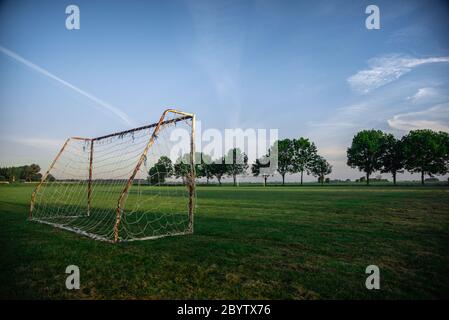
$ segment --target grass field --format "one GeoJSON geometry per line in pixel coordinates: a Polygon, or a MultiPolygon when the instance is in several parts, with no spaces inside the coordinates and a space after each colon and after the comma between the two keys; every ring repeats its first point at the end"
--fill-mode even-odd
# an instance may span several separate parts
{"type": "Polygon", "coordinates": [[[171,298],[178,299],[219,298],[242,299],[254,298],[285,299],[304,299],[449,298],[449,187],[389,186],[302,186],[271,187],[247,186],[236,188],[229,186],[202,186],[198,188],[198,207],[195,222],[195,235],[190,235],[114,245],[92,240],[60,229],[26,221],[33,184],[0,185],[0,298],[61,298],[68,299],[135,298],[152,299],[171,298]],[[81,290],[69,291],[65,288],[65,267],[71,264],[79,265],[81,273],[81,290]],[[371,264],[379,265],[381,273],[381,289],[369,291],[365,287],[365,267],[371,264]]]}

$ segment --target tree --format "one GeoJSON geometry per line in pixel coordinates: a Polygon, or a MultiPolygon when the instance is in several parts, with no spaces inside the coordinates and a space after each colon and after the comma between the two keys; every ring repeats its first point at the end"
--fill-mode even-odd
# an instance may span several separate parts
{"type": "Polygon", "coordinates": [[[190,159],[190,155],[191,154],[187,153],[178,158],[173,166],[173,172],[175,177],[178,178],[182,178],[182,181],[185,182],[185,179],[188,178],[188,174],[189,176],[191,170],[190,159]]]}
{"type": "Polygon", "coordinates": [[[448,172],[449,134],[442,132],[438,133],[428,129],[410,131],[408,135],[404,136],[402,140],[405,163],[405,168],[411,172],[421,172],[421,184],[424,185],[425,175],[429,175],[431,177],[435,174],[445,174],[448,172]]]}
{"type": "MultiPolygon", "coordinates": [[[[214,175],[214,170],[213,168],[214,164],[212,161],[204,160],[201,165],[201,177],[205,177],[206,179],[207,184],[209,184],[210,179],[213,179],[214,175]]],[[[211,159],[211,157],[207,155],[208,159],[211,159]]]]}
{"type": "Polygon", "coordinates": [[[382,159],[384,144],[384,134],[381,130],[364,130],[357,133],[354,137],[352,141],[351,147],[347,149],[347,164],[352,168],[358,167],[359,170],[366,172],[366,184],[369,185],[369,177],[374,172],[381,169],[382,165],[382,159]]]}
{"type": "Polygon", "coordinates": [[[0,167],[0,176],[3,177],[4,180],[0,180],[0,181],[4,181],[9,180],[8,169],[9,168],[4,167],[0,167]]]}
{"type": "Polygon", "coordinates": [[[229,171],[228,166],[225,161],[225,157],[221,157],[221,158],[213,162],[210,166],[211,174],[217,178],[219,185],[221,185],[221,180],[225,174],[226,175],[229,171]]]}
{"type": "Polygon", "coordinates": [[[210,178],[211,180],[214,176],[213,171],[213,164],[207,164],[206,162],[205,167],[205,175],[207,184],[209,184],[210,178]]]}
{"type": "Polygon", "coordinates": [[[30,181],[32,173],[32,171],[31,166],[27,165],[23,166],[18,168],[20,173],[18,175],[20,179],[26,181],[30,181]]]}
{"type": "Polygon", "coordinates": [[[40,173],[35,173],[37,174],[33,174],[30,179],[29,181],[40,181],[42,178],[42,174],[40,173]]]}
{"type": "Polygon", "coordinates": [[[317,149],[314,143],[309,141],[310,140],[302,137],[298,139],[294,139],[292,143],[293,145],[293,164],[292,162],[293,169],[292,171],[301,173],[301,185],[303,185],[303,175],[304,171],[309,172],[311,167],[314,160],[317,155],[317,149]]]}
{"type": "Polygon", "coordinates": [[[236,185],[236,179],[237,175],[245,174],[248,168],[248,159],[247,155],[238,148],[233,148],[228,151],[228,153],[225,158],[227,166],[227,174],[233,177],[233,183],[235,187],[236,185]]]}
{"type": "Polygon", "coordinates": [[[331,173],[332,171],[332,167],[323,157],[319,156],[317,156],[314,160],[311,167],[311,171],[314,176],[318,177],[318,181],[323,185],[324,184],[325,176],[331,173]]]}
{"type": "Polygon", "coordinates": [[[24,166],[19,166],[21,167],[12,167],[8,168],[8,173],[9,181],[12,182],[16,182],[14,181],[19,180],[25,175],[23,174],[24,170],[24,166]]]}
{"type": "MultiPolygon", "coordinates": [[[[208,182],[213,176],[211,170],[211,166],[212,160],[210,156],[201,152],[195,152],[195,177],[198,178],[206,177],[208,182]]],[[[190,161],[190,155],[191,154],[187,153],[177,159],[173,167],[173,172],[176,178],[182,177],[183,181],[190,175],[191,166],[190,161]]]]}
{"type": "Polygon", "coordinates": [[[13,182],[20,179],[29,182],[34,181],[38,181],[42,178],[42,174],[38,172],[41,170],[39,165],[35,164],[30,164],[32,165],[28,165],[16,167],[6,167],[0,168],[0,175],[4,176],[6,180],[13,182]]]}
{"type": "Polygon", "coordinates": [[[383,153],[381,156],[381,166],[382,164],[381,173],[391,173],[393,178],[394,185],[396,185],[396,177],[398,172],[403,172],[404,162],[404,158],[402,144],[401,140],[397,140],[392,134],[385,134],[384,137],[384,142],[383,153]]]}
{"type": "Polygon", "coordinates": [[[267,182],[267,178],[275,173],[276,169],[272,166],[270,166],[270,157],[269,155],[265,155],[258,159],[252,164],[251,169],[252,172],[254,176],[262,176],[264,180],[264,186],[266,186],[267,182]]]}
{"type": "Polygon", "coordinates": [[[29,182],[34,181],[38,181],[40,180],[42,176],[39,172],[41,169],[39,165],[35,164],[32,164],[28,166],[23,166],[22,174],[21,178],[29,182]]]}
{"type": "Polygon", "coordinates": [[[448,170],[449,172],[449,133],[440,131],[438,134],[440,138],[442,146],[443,146],[444,150],[443,160],[445,163],[446,167],[448,170]]]}
{"type": "Polygon", "coordinates": [[[282,184],[285,185],[285,175],[288,173],[294,173],[294,168],[293,164],[294,158],[294,145],[292,140],[288,139],[284,139],[276,142],[272,148],[271,155],[273,152],[277,152],[278,161],[278,165],[277,172],[281,175],[282,179],[282,184]]]}
{"type": "Polygon", "coordinates": [[[213,177],[211,170],[212,159],[209,155],[199,152],[198,152],[195,159],[196,163],[195,165],[196,177],[200,178],[205,177],[206,177],[207,181],[208,184],[210,179],[213,177]]]}
{"type": "Polygon", "coordinates": [[[151,167],[148,173],[148,178],[151,184],[155,185],[159,184],[164,183],[166,178],[172,176],[173,174],[173,168],[172,161],[166,156],[161,156],[158,160],[153,167],[151,167]]]}

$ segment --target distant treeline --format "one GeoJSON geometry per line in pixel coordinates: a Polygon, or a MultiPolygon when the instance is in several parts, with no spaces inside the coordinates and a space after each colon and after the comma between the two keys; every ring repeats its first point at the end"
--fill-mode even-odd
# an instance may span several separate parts
{"type": "MultiPolygon", "coordinates": [[[[249,169],[254,177],[262,176],[265,186],[268,178],[277,172],[282,176],[283,184],[285,184],[285,178],[286,174],[300,173],[301,179],[301,184],[303,184],[303,176],[304,172],[316,176],[321,183],[325,183],[325,176],[332,172],[332,166],[321,156],[317,153],[317,149],[314,143],[305,138],[301,138],[297,139],[285,139],[277,141],[268,151],[267,154],[257,159],[250,167],[248,163],[248,156],[238,148],[229,149],[227,154],[218,159],[212,160],[209,155],[199,152],[195,156],[198,163],[195,166],[196,178],[206,178],[207,182],[211,179],[215,177],[220,185],[223,178],[227,176],[232,177],[235,186],[237,176],[247,174],[249,169]],[[271,165],[272,155],[277,155],[277,166],[271,165]]],[[[172,177],[188,179],[190,171],[189,160],[189,155],[185,154],[174,163],[166,156],[162,156],[148,172],[148,179],[151,184],[156,185],[164,182],[166,178],[172,177]]]]}
{"type": "MultiPolygon", "coordinates": [[[[39,165],[35,164],[22,166],[14,167],[0,167],[0,181],[7,181],[11,182],[22,181],[29,182],[36,181],[40,181],[42,177],[42,174],[38,172],[41,170],[39,165]]],[[[55,180],[50,174],[47,180],[55,180]]]]}
{"type": "MultiPolygon", "coordinates": [[[[400,139],[396,139],[392,134],[373,129],[358,132],[353,138],[351,146],[347,150],[347,165],[356,168],[365,173],[365,177],[359,178],[357,182],[387,181],[379,176],[374,179],[370,179],[371,175],[376,172],[391,174],[395,185],[397,173],[401,173],[407,170],[412,173],[420,173],[422,185],[426,181],[432,181],[433,175],[443,175],[449,172],[449,134],[445,132],[437,132],[427,129],[411,131],[400,139]]],[[[235,186],[237,176],[247,174],[249,170],[255,177],[262,176],[265,186],[268,178],[277,173],[281,175],[283,185],[287,174],[300,173],[300,183],[303,184],[303,172],[314,175],[321,184],[332,182],[327,176],[332,172],[332,167],[325,158],[319,155],[315,144],[306,138],[301,137],[297,139],[285,139],[279,140],[268,150],[267,154],[257,160],[250,166],[247,155],[238,148],[229,149],[226,155],[218,159],[213,160],[209,155],[199,152],[195,154],[197,160],[195,166],[196,178],[206,178],[207,182],[215,177],[220,185],[225,176],[232,177],[235,186]],[[271,157],[273,153],[277,155],[277,166],[270,166],[271,157]]],[[[174,163],[167,156],[162,156],[148,171],[147,184],[157,185],[165,182],[166,178],[173,177],[185,180],[190,178],[190,167],[189,154],[184,154],[174,163]]],[[[0,168],[0,181],[39,181],[43,176],[39,173],[40,167],[36,164],[23,166],[0,168]]],[[[95,179],[104,183],[116,181],[107,179],[95,179]]],[[[55,181],[54,177],[50,173],[46,181],[55,181]]]]}
{"type": "MultiPolygon", "coordinates": [[[[358,132],[353,138],[352,144],[347,150],[347,166],[357,168],[366,175],[356,181],[368,184],[372,181],[381,182],[388,181],[380,177],[369,179],[374,172],[391,173],[395,185],[397,173],[401,173],[407,170],[412,173],[420,173],[422,185],[426,181],[433,181],[432,176],[437,175],[443,175],[449,172],[449,134],[445,132],[437,132],[427,129],[411,131],[400,139],[396,139],[392,134],[373,129],[358,132]],[[432,179],[425,179],[426,175],[432,179]]],[[[256,160],[251,166],[251,173],[255,176],[262,176],[265,186],[268,178],[276,173],[281,175],[283,185],[287,174],[300,173],[300,183],[303,184],[303,172],[316,176],[321,183],[330,182],[330,178],[324,177],[332,172],[332,167],[324,157],[318,155],[316,145],[307,138],[301,137],[297,139],[283,139],[276,142],[268,151],[266,155],[256,160]],[[270,166],[270,158],[271,154],[277,154],[277,167],[270,166]]],[[[220,185],[223,177],[232,175],[235,185],[237,175],[247,174],[249,168],[247,155],[237,148],[229,150],[226,155],[213,161],[208,155],[201,153],[196,153],[196,159],[200,159],[200,163],[196,165],[196,177],[210,179],[215,177],[220,185]]],[[[189,172],[188,155],[184,155],[174,163],[167,157],[161,157],[155,165],[149,170],[148,179],[151,184],[158,184],[165,181],[166,177],[188,178],[189,172]]]]}

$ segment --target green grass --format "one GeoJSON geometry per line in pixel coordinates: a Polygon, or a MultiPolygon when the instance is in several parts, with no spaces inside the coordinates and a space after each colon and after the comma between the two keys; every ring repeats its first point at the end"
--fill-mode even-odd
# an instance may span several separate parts
{"type": "Polygon", "coordinates": [[[66,299],[137,298],[149,299],[172,298],[179,299],[218,298],[245,299],[255,298],[284,299],[396,299],[449,298],[449,191],[448,187],[390,186],[297,186],[275,187],[245,186],[237,188],[229,186],[199,186],[198,191],[198,206],[195,222],[195,233],[190,235],[114,245],[85,238],[74,233],[27,221],[32,184],[0,185],[0,298],[62,298],[66,299]],[[79,265],[81,272],[81,289],[76,291],[65,290],[65,267],[71,264],[79,265]],[[365,288],[365,267],[371,264],[379,265],[381,272],[381,289],[370,291],[365,288]]]}

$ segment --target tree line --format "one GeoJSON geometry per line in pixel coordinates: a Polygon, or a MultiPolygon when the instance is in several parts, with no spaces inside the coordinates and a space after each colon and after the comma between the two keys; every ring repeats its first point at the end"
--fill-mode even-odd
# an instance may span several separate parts
{"type": "MultiPolygon", "coordinates": [[[[445,132],[436,132],[428,129],[414,130],[397,140],[392,134],[373,129],[358,132],[353,138],[351,146],[347,150],[347,165],[353,168],[357,168],[365,173],[364,179],[369,186],[371,176],[374,172],[391,173],[395,185],[398,174],[407,170],[412,173],[421,173],[421,183],[424,184],[425,176],[443,175],[449,172],[449,134],[445,132]]],[[[267,154],[254,161],[250,167],[247,155],[238,148],[230,149],[226,155],[212,161],[210,156],[199,152],[195,154],[199,163],[195,165],[196,175],[199,179],[205,177],[207,181],[215,177],[220,185],[224,177],[228,176],[233,178],[234,185],[236,185],[237,176],[249,172],[256,177],[262,177],[265,186],[269,177],[277,173],[281,175],[284,186],[286,174],[299,174],[302,186],[304,173],[317,177],[319,182],[323,184],[326,176],[332,172],[332,167],[326,159],[318,154],[316,145],[307,138],[301,137],[297,139],[285,139],[279,140],[268,150],[267,154]],[[270,156],[277,153],[277,167],[270,166],[270,156]]],[[[161,157],[158,161],[149,171],[149,178],[151,183],[164,182],[166,177],[186,178],[189,173],[189,155],[184,155],[174,163],[167,157],[161,157]]]]}
{"type": "MultiPolygon", "coordinates": [[[[195,154],[196,163],[195,168],[197,178],[206,178],[207,184],[213,178],[215,177],[220,185],[224,176],[232,176],[235,186],[237,182],[237,176],[245,173],[248,168],[248,156],[238,148],[233,149],[230,149],[226,155],[214,161],[212,159],[209,155],[199,152],[195,154]]],[[[165,156],[160,157],[153,167],[150,168],[148,174],[148,179],[151,184],[157,184],[165,182],[165,179],[171,177],[186,179],[190,173],[190,154],[185,154],[173,163],[169,157],[165,156]]]]}
{"type": "MultiPolygon", "coordinates": [[[[195,154],[198,164],[195,165],[196,173],[196,177],[201,178],[206,178],[207,182],[215,176],[220,186],[224,177],[228,176],[233,178],[233,184],[236,185],[238,175],[247,174],[249,167],[254,177],[262,177],[265,186],[269,177],[274,175],[277,171],[282,177],[282,184],[285,184],[285,175],[299,173],[301,177],[301,186],[303,183],[303,173],[312,174],[317,177],[319,182],[324,183],[325,176],[332,172],[332,167],[325,158],[317,154],[317,149],[314,143],[305,138],[301,138],[297,139],[285,139],[277,141],[268,151],[267,154],[257,159],[250,167],[248,163],[248,156],[238,148],[230,149],[227,154],[213,161],[210,156],[200,152],[195,154]],[[277,167],[271,166],[270,157],[273,153],[277,153],[277,167]]],[[[179,158],[174,164],[167,156],[162,156],[148,172],[148,179],[151,184],[163,183],[167,177],[186,178],[189,173],[189,155],[187,154],[179,158]]]]}
{"type": "MultiPolygon", "coordinates": [[[[424,184],[426,176],[443,175],[449,172],[449,134],[445,132],[436,132],[428,129],[414,130],[397,140],[392,134],[373,129],[359,131],[353,138],[351,145],[347,150],[347,165],[353,168],[357,168],[365,173],[365,181],[369,185],[371,176],[374,172],[391,173],[395,185],[398,173],[403,173],[405,169],[412,173],[421,173],[421,183],[424,184]]],[[[249,165],[247,155],[238,148],[231,149],[223,156],[214,160],[208,155],[200,152],[195,154],[197,161],[195,168],[197,178],[206,178],[207,183],[215,177],[221,186],[223,177],[232,177],[235,186],[237,182],[237,176],[246,174],[250,172],[254,177],[262,177],[265,186],[269,177],[277,173],[282,177],[282,182],[284,186],[286,174],[299,174],[302,186],[304,173],[317,177],[319,182],[323,184],[326,176],[332,172],[332,167],[326,159],[318,154],[317,146],[307,138],[301,137],[297,139],[285,139],[279,140],[268,150],[266,154],[249,165]],[[272,166],[270,162],[273,154],[277,154],[277,166],[272,166]]],[[[188,179],[190,174],[190,154],[185,154],[173,163],[170,158],[163,156],[149,169],[147,178],[150,184],[156,184],[163,183],[169,177],[188,179]]],[[[42,177],[39,165],[33,164],[22,166],[0,168],[0,181],[40,181],[42,177]]],[[[54,177],[50,174],[46,180],[55,181],[54,177]]]]}
{"type": "Polygon", "coordinates": [[[358,132],[354,137],[351,145],[347,150],[347,163],[350,167],[358,169],[366,173],[366,183],[369,184],[370,180],[370,175],[377,171],[384,173],[391,173],[395,185],[397,173],[402,173],[405,169],[412,173],[420,173],[421,177],[421,184],[424,184],[426,174],[431,177],[437,174],[443,175],[449,172],[449,134],[445,132],[436,132],[428,129],[414,130],[411,131],[400,139],[396,139],[392,134],[388,134],[381,131],[372,129],[358,132]]]}
{"type": "MultiPolygon", "coordinates": [[[[41,181],[42,175],[40,172],[41,169],[39,165],[35,164],[30,164],[32,165],[28,165],[13,167],[14,166],[8,167],[0,167],[0,181],[10,181],[8,182],[23,181],[29,182],[36,181],[41,181]]],[[[48,178],[50,180],[54,179],[50,174],[48,178]]]]}

